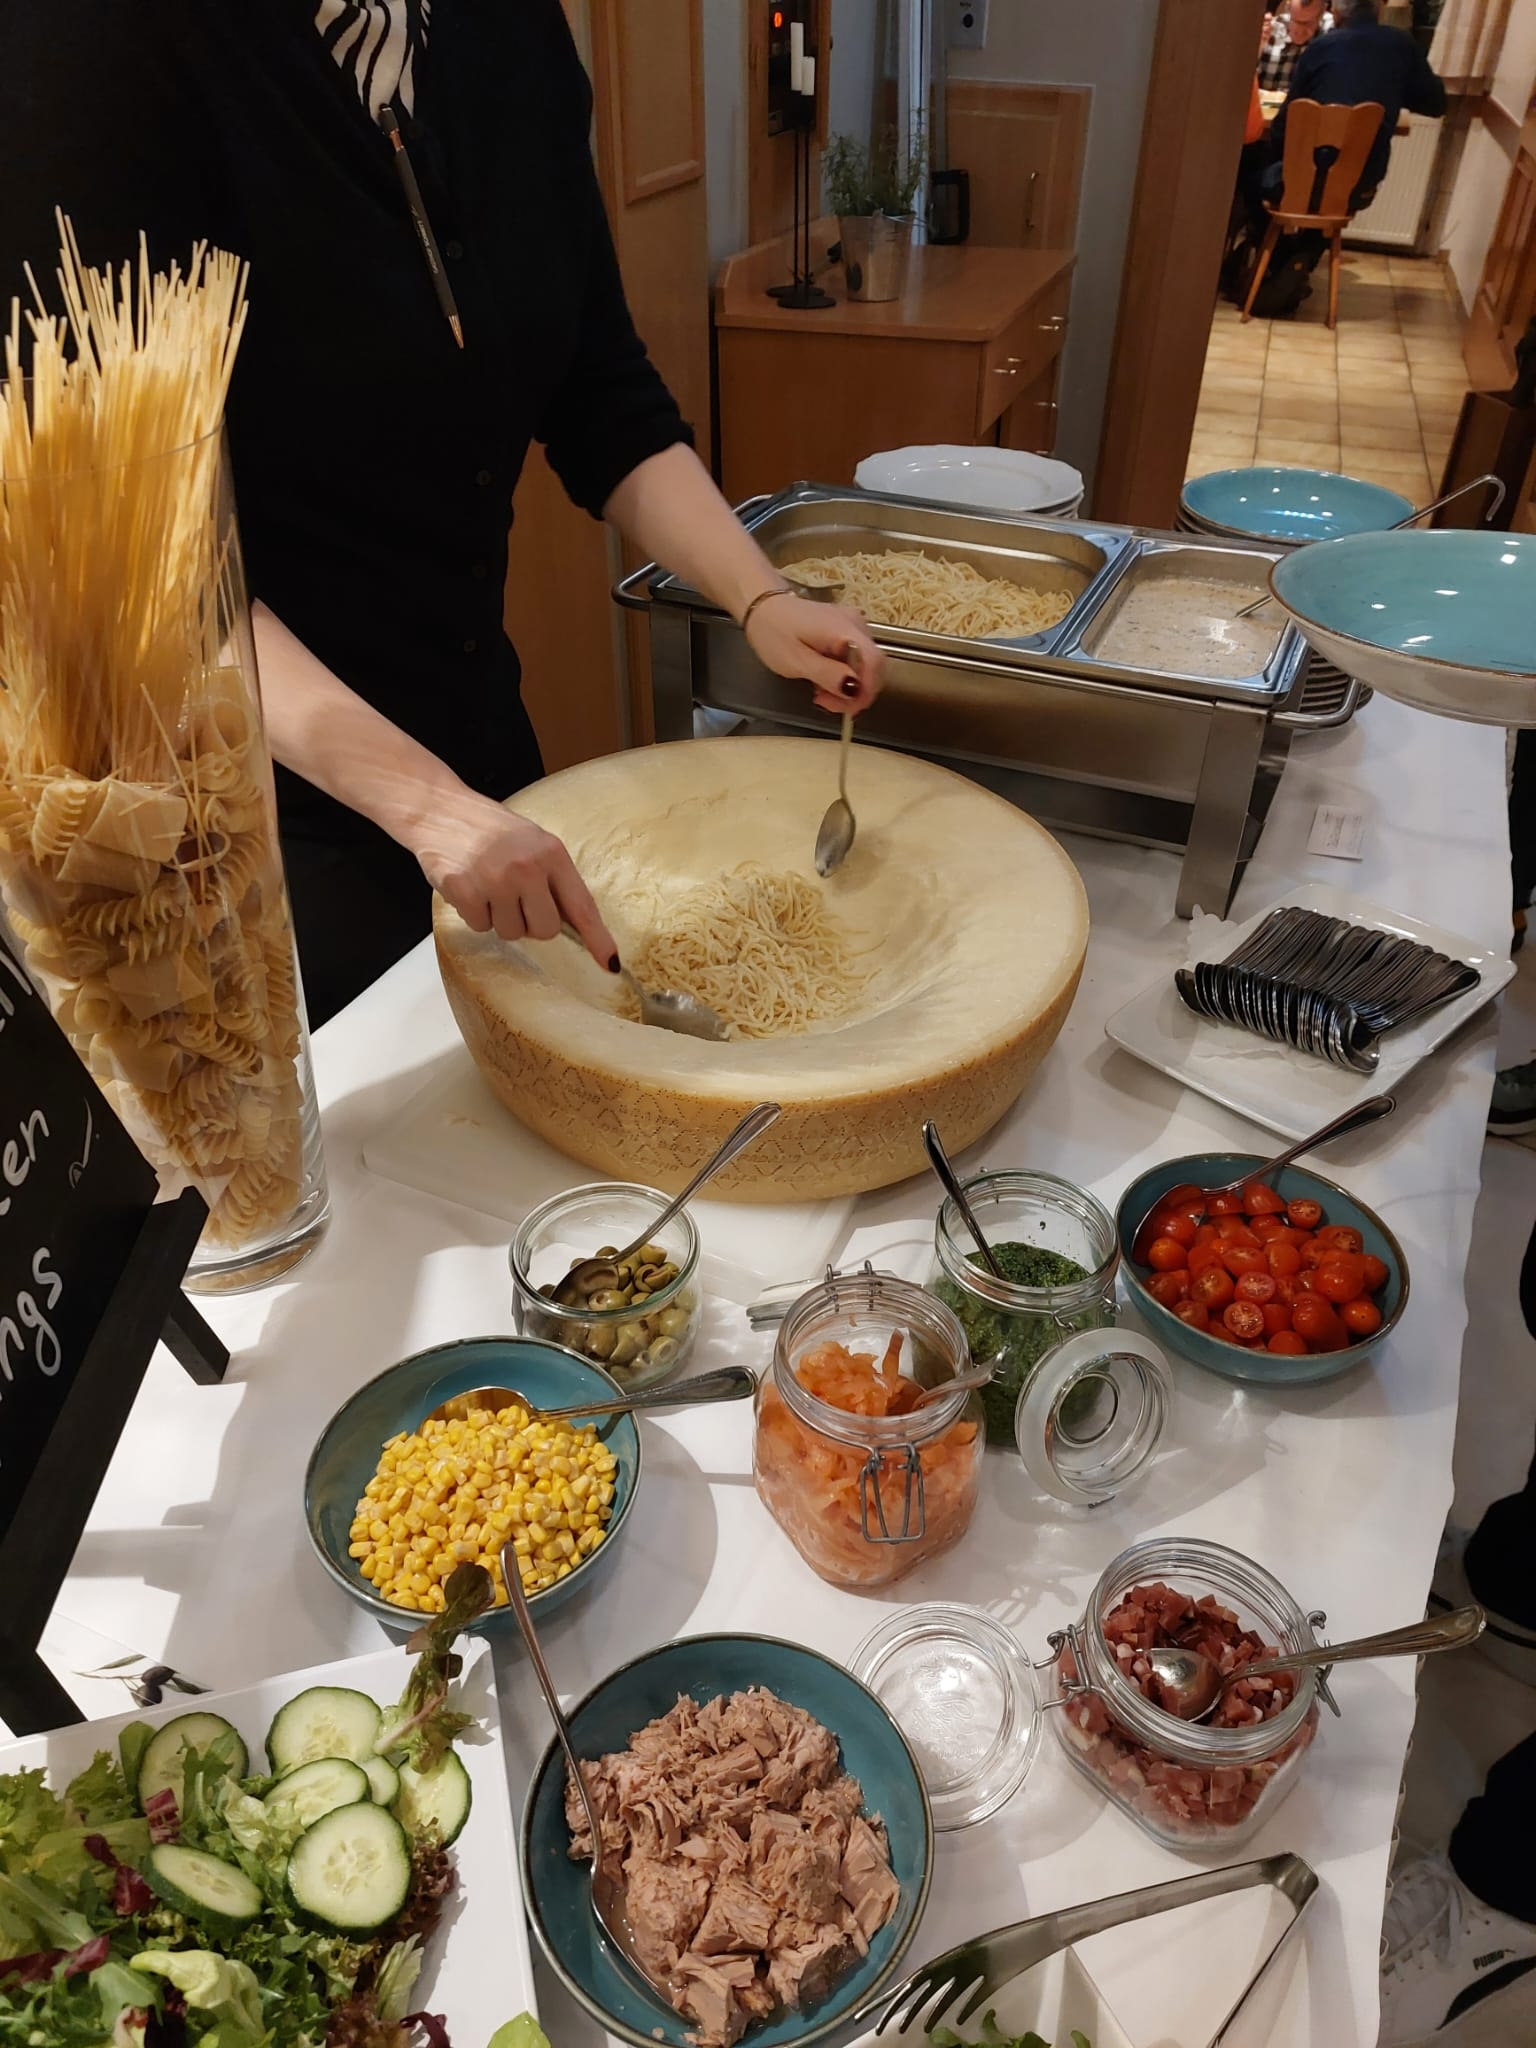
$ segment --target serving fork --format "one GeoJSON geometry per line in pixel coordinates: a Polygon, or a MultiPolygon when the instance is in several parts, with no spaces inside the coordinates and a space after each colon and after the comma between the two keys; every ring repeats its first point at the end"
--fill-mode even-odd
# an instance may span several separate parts
{"type": "Polygon", "coordinates": [[[1208,2045],[1221,2048],[1238,2013],[1265,1973],[1319,1884],[1315,1873],[1298,1856],[1286,1853],[1188,1876],[1040,1916],[989,1933],[954,1948],[912,1973],[892,1993],[882,1994],[857,2017],[880,2034],[889,2026],[928,2033],[964,1998],[954,2022],[962,2026],[1003,1986],[1063,1949],[1113,1928],[1180,1907],[1261,1885],[1273,1886],[1293,1908],[1291,1917],[1208,2045]]]}

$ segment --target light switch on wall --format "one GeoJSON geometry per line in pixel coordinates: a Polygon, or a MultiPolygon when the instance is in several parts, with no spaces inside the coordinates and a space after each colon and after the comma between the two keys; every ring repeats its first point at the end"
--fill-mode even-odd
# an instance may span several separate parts
{"type": "Polygon", "coordinates": [[[950,48],[982,49],[986,46],[987,32],[988,0],[949,0],[949,27],[948,40],[950,48]]]}

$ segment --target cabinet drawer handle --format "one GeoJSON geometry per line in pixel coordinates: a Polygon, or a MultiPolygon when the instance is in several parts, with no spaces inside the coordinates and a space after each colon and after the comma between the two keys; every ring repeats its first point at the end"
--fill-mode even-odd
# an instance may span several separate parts
{"type": "Polygon", "coordinates": [[[1016,356],[1011,356],[1006,359],[1006,366],[994,366],[993,374],[1009,377],[1016,377],[1022,359],[1016,356]]]}
{"type": "Polygon", "coordinates": [[[1037,407],[1055,413],[1059,408],[1056,399],[1042,399],[1036,401],[1037,407]]]}
{"type": "Polygon", "coordinates": [[[1039,331],[1046,334],[1059,333],[1064,327],[1066,323],[1066,315],[1058,313],[1046,321],[1040,324],[1039,331]]]}

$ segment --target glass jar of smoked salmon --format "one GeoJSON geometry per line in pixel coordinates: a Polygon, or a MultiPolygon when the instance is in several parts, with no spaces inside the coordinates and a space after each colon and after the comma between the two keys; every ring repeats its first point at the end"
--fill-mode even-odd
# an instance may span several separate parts
{"type": "Polygon", "coordinates": [[[1243,1664],[1314,1647],[1325,1616],[1305,1614],[1284,1587],[1263,1568],[1235,1551],[1199,1538],[1155,1538],[1122,1552],[1095,1585],[1080,1623],[1052,1636],[1055,1722],[1068,1758],[1152,1837],[1177,1851],[1235,1847],[1255,1832],[1296,1783],[1317,1730],[1319,1698],[1326,1698],[1325,1675],[1313,1669],[1243,1679],[1243,1664]],[[1144,1652],[1170,1643],[1203,1650],[1234,1677],[1208,1722],[1179,1720],[1156,1703],[1157,1683],[1144,1652]]]}
{"type": "Polygon", "coordinates": [[[975,1391],[935,1392],[971,1364],[964,1332],[953,1313],[922,1288],[887,1274],[869,1273],[829,1280],[800,1297],[779,1326],[773,1363],[758,1389],[753,1469],[758,1494],[807,1563],[828,1582],[858,1591],[888,1585],[959,1540],[969,1526],[976,1506],[985,1446],[984,1418],[975,1391]]]}

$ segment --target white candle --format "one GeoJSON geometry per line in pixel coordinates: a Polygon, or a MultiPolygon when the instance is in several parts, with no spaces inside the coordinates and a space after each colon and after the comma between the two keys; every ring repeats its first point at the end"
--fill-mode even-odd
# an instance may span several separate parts
{"type": "Polygon", "coordinates": [[[805,56],[802,63],[800,92],[807,97],[814,97],[816,61],[813,56],[805,56]]]}
{"type": "Polygon", "coordinates": [[[790,27],[790,89],[796,93],[803,91],[803,71],[805,62],[804,39],[804,24],[795,20],[790,27]]]}

